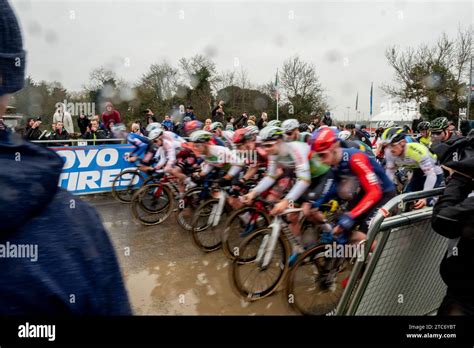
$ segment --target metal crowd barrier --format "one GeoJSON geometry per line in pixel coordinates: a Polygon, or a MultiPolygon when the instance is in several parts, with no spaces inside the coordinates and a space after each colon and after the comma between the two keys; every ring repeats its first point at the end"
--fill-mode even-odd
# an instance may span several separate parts
{"type": "Polygon", "coordinates": [[[78,143],[86,143],[88,144],[86,145],[81,145],[84,146],[91,145],[87,143],[105,143],[104,144],[104,145],[108,143],[113,143],[117,144],[118,142],[122,143],[126,143],[125,139],[71,139],[67,140],[37,140],[29,141],[33,143],[44,144],[61,144],[63,143],[68,144],[72,144],[77,143],[73,146],[82,146],[78,143]]]}
{"type": "Polygon", "coordinates": [[[417,199],[434,197],[442,194],[444,187],[428,191],[423,191],[399,195],[390,201],[376,214],[367,235],[367,242],[364,249],[365,259],[356,260],[348,282],[336,310],[336,315],[427,315],[434,312],[440,305],[446,291],[446,287],[439,274],[439,265],[447,249],[447,239],[434,232],[431,227],[432,207],[395,215],[396,210],[402,208],[406,203],[417,199]],[[377,245],[369,257],[370,246],[376,240],[377,245]],[[386,218],[387,212],[391,212],[394,216],[386,218]]]}

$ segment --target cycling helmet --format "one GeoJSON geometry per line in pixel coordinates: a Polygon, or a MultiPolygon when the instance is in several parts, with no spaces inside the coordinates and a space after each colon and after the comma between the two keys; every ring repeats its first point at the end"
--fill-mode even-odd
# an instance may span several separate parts
{"type": "Polygon", "coordinates": [[[287,119],[289,120],[285,120],[281,125],[281,128],[283,128],[285,132],[294,130],[295,129],[299,128],[299,124],[298,120],[294,119],[287,119]]]}
{"type": "Polygon", "coordinates": [[[274,127],[281,127],[282,122],[279,120],[272,120],[267,123],[267,127],[273,126],[274,127]]]}
{"type": "Polygon", "coordinates": [[[314,152],[323,152],[328,150],[337,140],[336,134],[333,129],[332,129],[328,127],[324,127],[316,132],[314,136],[312,141],[311,148],[314,152]]]}
{"type": "Polygon", "coordinates": [[[186,132],[191,132],[198,129],[202,127],[202,122],[201,122],[197,120],[193,120],[185,123],[184,128],[186,132]]]}
{"type": "Polygon", "coordinates": [[[425,130],[429,130],[430,128],[430,122],[426,121],[422,121],[424,122],[420,122],[417,127],[417,130],[420,132],[425,130]]]}
{"type": "Polygon", "coordinates": [[[275,140],[279,139],[283,137],[284,132],[283,128],[271,126],[267,126],[260,131],[259,135],[260,137],[262,142],[268,141],[275,140]]]}
{"type": "Polygon", "coordinates": [[[148,124],[146,128],[146,131],[149,132],[155,129],[159,129],[163,127],[162,126],[161,124],[157,122],[153,122],[153,123],[148,124]]]}
{"type": "Polygon", "coordinates": [[[250,135],[258,135],[259,131],[260,131],[258,127],[256,126],[247,126],[246,128],[250,135]]]}
{"type": "Polygon", "coordinates": [[[405,138],[405,134],[404,134],[402,129],[397,127],[391,127],[393,128],[389,128],[384,131],[381,137],[381,141],[384,143],[396,143],[405,138]]]}
{"type": "Polygon", "coordinates": [[[232,137],[232,142],[235,144],[241,144],[250,139],[252,135],[249,130],[248,128],[241,128],[234,132],[233,139],[232,137]]]}
{"type": "Polygon", "coordinates": [[[299,131],[302,132],[308,132],[309,128],[308,124],[306,123],[301,123],[299,126],[299,131]]]}
{"type": "Polygon", "coordinates": [[[183,119],[183,122],[187,122],[191,121],[191,117],[187,116],[186,115],[183,119]]]}
{"type": "Polygon", "coordinates": [[[153,140],[157,139],[159,137],[164,134],[164,133],[163,129],[159,128],[155,128],[150,131],[148,135],[148,139],[153,140]]]}
{"type": "Polygon", "coordinates": [[[379,123],[379,127],[385,129],[389,128],[396,127],[396,125],[394,121],[390,120],[388,121],[382,121],[379,123]]]}
{"type": "Polygon", "coordinates": [[[441,131],[449,127],[448,119],[445,117],[439,117],[435,119],[430,123],[430,130],[435,131],[441,131]]]}
{"type": "Polygon", "coordinates": [[[201,130],[197,130],[190,134],[189,141],[191,142],[200,143],[204,143],[209,142],[212,138],[213,137],[212,133],[205,131],[201,130]]]}
{"type": "Polygon", "coordinates": [[[214,131],[219,128],[222,129],[224,129],[224,127],[222,123],[220,122],[214,122],[210,125],[209,129],[211,132],[214,131]]]}
{"type": "Polygon", "coordinates": [[[344,130],[345,131],[340,131],[338,135],[338,138],[342,140],[348,140],[351,136],[351,132],[344,130]]]}
{"type": "Polygon", "coordinates": [[[120,123],[119,124],[115,124],[115,125],[111,127],[112,132],[115,133],[125,132],[126,130],[126,128],[124,124],[120,123]]]}

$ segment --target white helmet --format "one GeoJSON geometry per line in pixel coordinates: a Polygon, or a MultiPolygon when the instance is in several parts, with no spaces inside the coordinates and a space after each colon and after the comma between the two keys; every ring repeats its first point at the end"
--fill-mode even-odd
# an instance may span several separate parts
{"type": "Polygon", "coordinates": [[[279,139],[283,137],[284,130],[282,128],[273,126],[268,126],[259,131],[261,132],[259,134],[262,142],[268,141],[275,140],[279,139]]]}
{"type": "Polygon", "coordinates": [[[159,137],[164,134],[164,132],[163,130],[159,128],[155,128],[150,131],[148,135],[148,139],[153,140],[157,139],[159,137]]]}
{"type": "Polygon", "coordinates": [[[118,123],[111,127],[112,132],[115,133],[125,132],[126,130],[126,128],[124,124],[120,123],[118,123]]]}
{"type": "Polygon", "coordinates": [[[288,119],[284,121],[281,126],[284,130],[285,132],[294,130],[295,129],[299,128],[299,124],[298,120],[294,119],[288,119]]]}
{"type": "Polygon", "coordinates": [[[212,133],[202,130],[197,130],[190,134],[189,140],[190,142],[203,143],[209,142],[212,138],[213,137],[212,133]]]}
{"type": "Polygon", "coordinates": [[[162,128],[161,124],[157,122],[153,122],[153,123],[148,124],[145,131],[150,132],[155,129],[160,129],[162,128]]]}
{"type": "Polygon", "coordinates": [[[281,123],[283,123],[279,120],[272,120],[267,123],[267,127],[270,126],[281,127],[281,123]]]}
{"type": "Polygon", "coordinates": [[[256,126],[247,126],[246,129],[247,129],[247,133],[253,135],[257,135],[259,132],[259,128],[256,126]]]}
{"type": "Polygon", "coordinates": [[[338,134],[338,138],[344,140],[346,140],[350,138],[351,136],[351,132],[350,132],[346,130],[342,131],[341,130],[338,134]]]}

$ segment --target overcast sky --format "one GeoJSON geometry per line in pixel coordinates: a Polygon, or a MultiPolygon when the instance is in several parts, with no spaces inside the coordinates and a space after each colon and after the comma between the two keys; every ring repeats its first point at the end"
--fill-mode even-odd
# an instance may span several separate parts
{"type": "Polygon", "coordinates": [[[27,73],[37,80],[59,80],[67,89],[78,90],[88,81],[89,72],[94,68],[103,65],[112,68],[127,81],[134,82],[146,71],[150,64],[166,60],[176,66],[179,58],[191,56],[198,53],[211,55],[220,71],[234,69],[235,59],[246,70],[252,83],[259,84],[275,79],[276,70],[286,58],[298,54],[305,60],[314,63],[334,115],[346,114],[348,105],[354,110],[356,95],[359,91],[359,110],[368,115],[370,84],[374,81],[374,114],[378,111],[381,103],[387,100],[380,88],[381,83],[389,83],[394,76],[383,55],[389,45],[408,46],[434,42],[443,31],[454,36],[459,25],[466,27],[474,21],[472,1],[308,1],[304,2],[284,1],[200,1],[72,0],[10,0],[19,17],[27,53],[27,73]]]}

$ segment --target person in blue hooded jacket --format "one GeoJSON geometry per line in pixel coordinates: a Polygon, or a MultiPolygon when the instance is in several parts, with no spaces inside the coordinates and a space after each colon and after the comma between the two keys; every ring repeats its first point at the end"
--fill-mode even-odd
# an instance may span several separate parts
{"type": "Polygon", "coordinates": [[[95,208],[57,187],[63,164],[62,159],[52,151],[24,141],[15,134],[10,133],[1,120],[7,106],[9,95],[21,89],[24,83],[25,57],[20,29],[13,11],[6,0],[0,0],[0,166],[0,270],[0,315],[131,315],[131,310],[114,250],[95,208]]]}

